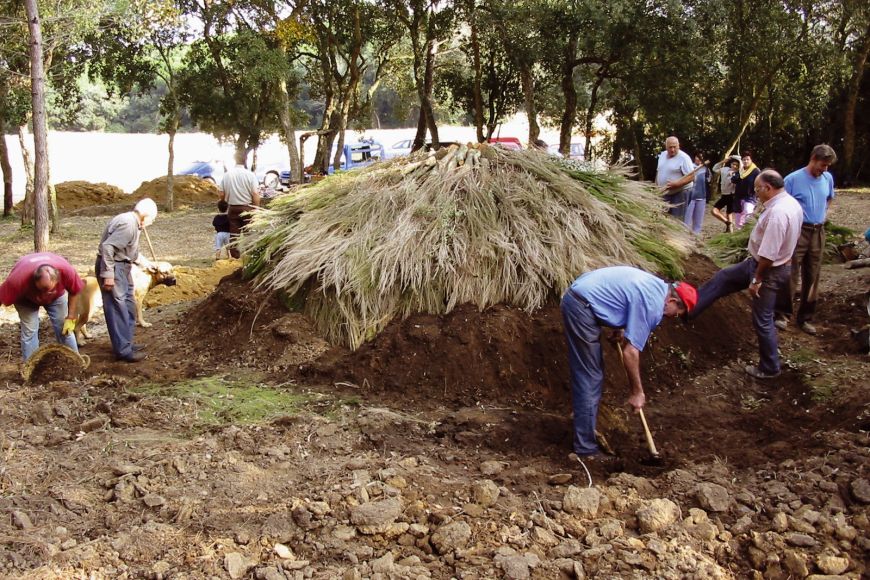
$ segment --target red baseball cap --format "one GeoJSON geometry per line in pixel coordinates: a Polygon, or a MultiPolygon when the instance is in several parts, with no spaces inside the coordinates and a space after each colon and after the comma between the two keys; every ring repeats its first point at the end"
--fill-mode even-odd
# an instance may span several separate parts
{"type": "Polygon", "coordinates": [[[685,282],[675,282],[673,285],[674,290],[681,300],[686,308],[687,313],[692,311],[696,305],[698,300],[698,294],[696,288],[685,282]]]}

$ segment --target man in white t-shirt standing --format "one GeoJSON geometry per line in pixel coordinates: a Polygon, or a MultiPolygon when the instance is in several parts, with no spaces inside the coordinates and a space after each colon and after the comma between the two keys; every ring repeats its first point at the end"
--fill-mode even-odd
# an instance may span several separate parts
{"type": "Polygon", "coordinates": [[[220,200],[225,200],[228,204],[228,211],[230,238],[229,252],[231,256],[236,259],[240,257],[240,253],[235,244],[243,227],[247,225],[249,218],[248,212],[253,211],[260,203],[259,185],[255,174],[246,168],[244,164],[239,163],[225,174],[220,184],[221,194],[220,200]]]}
{"type": "Polygon", "coordinates": [[[680,150],[680,144],[678,138],[670,135],[665,142],[665,150],[659,153],[656,178],[656,184],[663,192],[664,200],[673,206],[667,211],[673,216],[682,222],[684,220],[689,193],[693,186],[695,165],[688,154],[680,150]]]}

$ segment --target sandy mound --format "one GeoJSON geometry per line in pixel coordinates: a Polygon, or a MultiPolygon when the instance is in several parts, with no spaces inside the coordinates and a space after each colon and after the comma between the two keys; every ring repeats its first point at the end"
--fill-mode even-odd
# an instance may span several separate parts
{"type": "MultiPolygon", "coordinates": [[[[187,205],[213,203],[217,202],[219,195],[216,185],[210,181],[202,179],[196,176],[180,175],[182,176],[174,176],[173,184],[174,188],[174,198],[176,207],[187,205]]],[[[166,196],[166,177],[162,176],[152,180],[144,182],[132,193],[132,198],[137,200],[146,197],[152,198],[162,206],[166,196]]]]}
{"type": "Polygon", "coordinates": [[[160,285],[153,288],[146,297],[145,304],[148,308],[191,300],[205,296],[213,291],[221,279],[237,270],[240,266],[239,261],[229,260],[218,260],[209,268],[174,267],[174,271],[177,282],[175,286],[160,285]]]}
{"type": "MultiPolygon", "coordinates": [[[[58,207],[60,211],[66,211],[79,210],[90,207],[121,203],[128,199],[127,195],[121,189],[116,186],[104,183],[93,183],[85,181],[67,181],[55,185],[56,190],[58,207]]],[[[15,205],[15,210],[20,211],[23,201],[15,205]]]]}

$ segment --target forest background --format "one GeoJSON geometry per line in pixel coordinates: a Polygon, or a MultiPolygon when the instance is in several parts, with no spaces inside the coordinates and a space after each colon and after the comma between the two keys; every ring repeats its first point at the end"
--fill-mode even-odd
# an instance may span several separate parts
{"type": "MultiPolygon", "coordinates": [[[[40,13],[48,127],[53,130],[166,133],[169,137],[168,172],[172,172],[173,140],[177,132],[203,131],[233,145],[237,158],[247,158],[272,134],[283,138],[290,167],[300,167],[297,131],[317,131],[315,167],[337,162],[329,153],[344,142],[347,129],[416,127],[415,145],[439,141],[439,126],[473,125],[478,142],[490,137],[506,119],[523,112],[528,118],[528,134],[519,136],[531,144],[546,127],[558,132],[560,151],[567,152],[572,140],[584,141],[586,158],[637,163],[640,179],[654,176],[656,156],[666,135],[678,134],[686,151],[705,151],[714,157],[749,148],[763,164],[788,169],[803,165],[813,144],[829,142],[841,156],[833,170],[839,186],[866,179],[870,142],[870,90],[865,72],[870,51],[870,3],[859,0],[646,0],[119,0],[28,0],[40,13]],[[594,121],[603,117],[613,129],[603,134],[594,121]]],[[[24,6],[19,0],[0,0],[0,129],[24,142],[32,116],[30,35],[24,6]]],[[[3,141],[0,156],[9,197],[9,152],[3,141]]]]}

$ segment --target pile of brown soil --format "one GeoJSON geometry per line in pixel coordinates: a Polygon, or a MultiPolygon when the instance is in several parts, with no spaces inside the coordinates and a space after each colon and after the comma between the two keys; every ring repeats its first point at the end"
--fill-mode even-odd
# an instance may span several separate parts
{"type": "Polygon", "coordinates": [[[318,358],[329,348],[329,344],[317,334],[312,323],[305,316],[288,311],[276,295],[256,291],[250,282],[243,280],[239,270],[224,278],[212,294],[191,312],[179,329],[188,344],[196,345],[197,355],[209,354],[222,362],[230,362],[246,366],[262,366],[279,371],[282,375],[318,358]]]}
{"type": "MultiPolygon", "coordinates": [[[[219,197],[219,191],[215,184],[211,181],[188,175],[180,175],[173,178],[174,201],[176,207],[216,203],[219,197]]],[[[162,208],[166,197],[167,179],[165,175],[152,180],[144,182],[132,193],[132,198],[136,200],[148,197],[154,199],[162,208]]]]}
{"type": "MultiPolygon", "coordinates": [[[[305,317],[289,313],[274,296],[254,296],[249,283],[236,276],[223,279],[216,292],[198,307],[183,332],[193,342],[207,342],[209,351],[226,356],[225,344],[232,344],[240,361],[266,355],[270,368],[282,367],[282,355],[289,344],[317,345],[306,357],[296,358],[280,372],[306,380],[345,385],[357,392],[410,409],[445,405],[513,409],[520,420],[499,428],[511,430],[484,442],[495,450],[522,441],[524,447],[562,451],[571,443],[568,359],[559,307],[555,302],[531,314],[502,304],[481,312],[466,304],[445,315],[416,314],[389,324],[378,336],[354,352],[342,347],[326,348],[305,317]]],[[[785,372],[773,388],[756,391],[756,382],[742,371],[744,364],[757,362],[757,343],[751,324],[748,299],[743,293],[724,298],[692,323],[667,319],[657,328],[642,354],[642,374],[648,401],[648,417],[658,432],[667,434],[658,445],[673,462],[730,455],[742,449],[738,462],[749,465],[786,452],[788,442],[813,447],[812,433],[832,420],[828,415],[807,418],[802,402],[810,404],[808,390],[797,373],[785,372]],[[782,403],[762,407],[771,414],[760,418],[753,401],[772,400],[782,403]]],[[[645,449],[638,420],[624,407],[628,391],[625,375],[615,351],[605,343],[605,384],[599,426],[613,445],[630,449],[645,449]]],[[[707,259],[696,254],[687,262],[687,281],[697,284],[709,279],[717,268],[707,259]]]]}
{"type": "MultiPolygon", "coordinates": [[[[80,181],[69,181],[56,184],[57,201],[59,210],[64,211],[78,210],[84,208],[120,203],[130,198],[117,186],[104,183],[93,183],[80,181]]],[[[15,205],[15,210],[19,212],[24,200],[15,205]]]]}

